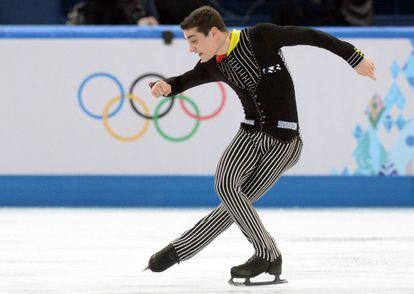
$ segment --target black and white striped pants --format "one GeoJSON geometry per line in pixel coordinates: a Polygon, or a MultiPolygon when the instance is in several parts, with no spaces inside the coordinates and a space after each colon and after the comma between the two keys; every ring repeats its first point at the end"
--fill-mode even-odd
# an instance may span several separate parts
{"type": "Polygon", "coordinates": [[[273,238],[265,229],[257,213],[252,204],[268,191],[281,175],[298,161],[302,147],[302,142],[299,136],[288,142],[282,142],[263,132],[250,132],[240,128],[234,139],[226,149],[219,162],[215,176],[215,189],[222,202],[219,206],[201,220],[192,228],[184,233],[172,243],[178,254],[180,261],[191,258],[235,222],[253,246],[255,254],[271,262],[278,257],[280,253],[273,238]]]}

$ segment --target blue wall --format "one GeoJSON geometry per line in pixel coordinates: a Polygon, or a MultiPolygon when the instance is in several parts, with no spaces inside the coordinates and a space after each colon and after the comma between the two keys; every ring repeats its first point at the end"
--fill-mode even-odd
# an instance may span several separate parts
{"type": "MultiPolygon", "coordinates": [[[[37,207],[41,206],[60,207],[198,207],[215,206],[220,202],[213,189],[214,178],[209,176],[42,176],[0,176],[0,206],[21,207],[37,207]]],[[[324,176],[287,176],[281,178],[277,183],[256,205],[263,207],[414,207],[414,177],[360,177],[324,176]]]]}

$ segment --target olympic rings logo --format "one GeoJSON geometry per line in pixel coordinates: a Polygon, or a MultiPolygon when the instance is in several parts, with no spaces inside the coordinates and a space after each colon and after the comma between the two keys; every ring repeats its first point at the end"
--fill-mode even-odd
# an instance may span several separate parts
{"type": "Polygon", "coordinates": [[[134,94],[134,90],[138,84],[147,78],[152,77],[158,80],[165,79],[162,75],[155,73],[147,73],[135,79],[131,85],[128,92],[125,91],[120,81],[114,76],[108,73],[102,72],[98,72],[90,75],[85,78],[80,85],[78,91],[78,102],[83,112],[93,119],[102,120],[105,128],[109,135],[120,141],[129,142],[140,139],[149,130],[150,121],[154,122],[155,128],[159,135],[166,140],[173,142],[182,142],[187,140],[194,136],[198,129],[201,121],[209,120],[217,116],[224,108],[227,97],[225,89],[222,83],[217,82],[221,95],[221,99],[220,104],[216,110],[211,113],[206,115],[202,115],[198,106],[191,98],[182,94],[171,97],[166,97],[159,102],[152,113],[146,103],[138,95],[134,94]],[[86,98],[84,95],[85,89],[90,82],[95,79],[104,79],[109,80],[115,84],[119,92],[117,96],[111,98],[106,104],[103,110],[102,114],[93,112],[88,109],[84,102],[86,98]],[[195,121],[191,130],[186,134],[182,136],[173,136],[166,133],[161,127],[160,120],[170,112],[176,100],[179,100],[179,104],[184,113],[195,121]],[[128,136],[118,134],[111,126],[109,122],[122,108],[127,99],[134,113],[145,120],[143,126],[135,134],[128,136]],[[165,110],[161,111],[164,106],[165,110]]]}

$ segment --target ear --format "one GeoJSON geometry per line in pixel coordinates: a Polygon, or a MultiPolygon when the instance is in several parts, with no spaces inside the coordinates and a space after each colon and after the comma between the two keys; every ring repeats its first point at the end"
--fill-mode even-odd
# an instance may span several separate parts
{"type": "Polygon", "coordinates": [[[210,30],[210,32],[214,38],[215,34],[216,36],[219,31],[217,27],[213,26],[210,30]]]}

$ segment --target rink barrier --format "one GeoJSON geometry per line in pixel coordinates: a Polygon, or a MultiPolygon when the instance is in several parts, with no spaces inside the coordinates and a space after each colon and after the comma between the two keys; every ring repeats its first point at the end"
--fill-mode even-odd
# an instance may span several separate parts
{"type": "MultiPolygon", "coordinates": [[[[178,26],[170,25],[165,25],[145,27],[133,26],[75,26],[53,25],[23,26],[0,26],[0,39],[42,39],[49,38],[56,39],[80,39],[85,38],[90,39],[97,38],[120,39],[134,39],[132,38],[147,39],[162,38],[165,31],[173,32],[174,38],[183,38],[182,32],[178,26]]],[[[414,38],[414,27],[314,27],[340,38],[414,38]]]]}
{"type": "MultiPolygon", "coordinates": [[[[213,189],[213,177],[209,176],[87,176],[80,175],[70,176],[47,176],[19,175],[13,176],[1,175],[0,180],[0,207],[206,207],[218,205],[219,201],[213,189]]],[[[346,176],[289,176],[282,179],[256,204],[261,207],[414,207],[414,177],[368,177],[346,176]]],[[[176,26],[141,27],[135,26],[0,26],[0,39],[92,39],[96,38],[107,39],[155,39],[162,38],[165,31],[171,31],[175,38],[183,38],[181,30],[176,26]]],[[[334,28],[324,27],[319,29],[341,38],[414,38],[414,27],[400,27],[334,28]]]]}
{"type": "MultiPolygon", "coordinates": [[[[214,207],[220,202],[214,191],[214,178],[210,176],[0,176],[0,207],[183,207],[214,207]]],[[[313,207],[414,207],[414,177],[372,177],[350,176],[285,176],[280,179],[275,186],[261,199],[257,203],[257,207],[296,207],[300,208],[313,207]]]]}

